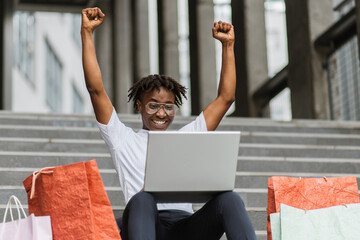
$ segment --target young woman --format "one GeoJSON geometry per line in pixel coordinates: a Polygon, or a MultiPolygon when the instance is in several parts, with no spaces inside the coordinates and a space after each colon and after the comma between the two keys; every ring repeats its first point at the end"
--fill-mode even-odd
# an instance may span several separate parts
{"type": "MultiPolygon", "coordinates": [[[[101,74],[96,57],[93,39],[93,32],[104,20],[105,16],[99,8],[90,8],[82,10],[82,25],[81,29],[83,56],[83,64],[85,79],[101,134],[107,145],[111,154],[127,204],[122,218],[121,235],[124,240],[138,240],[147,239],[151,240],[202,239],[210,240],[220,239],[224,232],[229,240],[239,239],[257,239],[243,202],[238,194],[231,192],[219,194],[208,202],[199,210],[194,213],[191,204],[157,204],[151,194],[142,192],[145,168],[145,161],[148,131],[157,131],[166,130],[173,121],[176,109],[182,104],[182,97],[185,97],[186,89],[170,77],[161,75],[152,75],[145,77],[136,83],[129,91],[129,100],[134,101],[134,107],[141,113],[143,127],[140,131],[136,132],[124,125],[119,119],[111,102],[104,89],[101,74]]],[[[234,30],[232,25],[220,21],[215,23],[212,29],[213,37],[222,43],[222,67],[218,95],[214,101],[210,103],[196,119],[178,131],[210,131],[215,130],[234,100],[236,81],[234,50],[234,30]]]]}

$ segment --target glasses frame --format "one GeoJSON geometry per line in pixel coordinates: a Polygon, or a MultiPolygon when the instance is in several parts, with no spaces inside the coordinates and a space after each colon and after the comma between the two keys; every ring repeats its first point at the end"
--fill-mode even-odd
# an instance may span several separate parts
{"type": "Polygon", "coordinates": [[[146,113],[151,114],[156,114],[162,107],[166,115],[171,117],[175,115],[179,108],[176,104],[172,103],[166,103],[152,102],[152,101],[145,104],[145,109],[146,113]],[[153,109],[149,108],[149,104],[152,104],[159,105],[159,108],[155,109],[153,109]],[[172,112],[168,112],[170,111],[166,109],[166,105],[171,105],[173,108],[172,112]]]}

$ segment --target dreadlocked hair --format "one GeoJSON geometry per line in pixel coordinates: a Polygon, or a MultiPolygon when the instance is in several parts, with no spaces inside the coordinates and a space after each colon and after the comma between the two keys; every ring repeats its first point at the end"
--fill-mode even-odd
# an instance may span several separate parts
{"type": "Polygon", "coordinates": [[[175,100],[174,104],[179,107],[182,103],[182,96],[187,100],[186,93],[186,88],[180,84],[172,78],[168,76],[155,74],[156,75],[150,75],[141,79],[134,84],[128,91],[128,96],[129,100],[128,101],[129,103],[132,99],[134,103],[134,109],[138,110],[137,103],[136,105],[137,100],[141,100],[141,94],[144,92],[150,92],[156,89],[160,91],[160,87],[164,87],[168,90],[174,92],[175,100]]]}

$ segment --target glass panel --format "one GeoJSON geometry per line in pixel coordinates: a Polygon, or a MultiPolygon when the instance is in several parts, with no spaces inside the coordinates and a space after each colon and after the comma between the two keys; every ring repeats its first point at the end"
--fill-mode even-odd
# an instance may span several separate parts
{"type": "Polygon", "coordinates": [[[46,52],[46,65],[47,63],[46,72],[46,97],[47,103],[51,110],[57,112],[61,112],[62,110],[62,66],[49,44],[50,43],[47,43],[46,52]]]}
{"type": "Polygon", "coordinates": [[[81,14],[72,14],[71,17],[72,24],[71,27],[72,32],[72,36],[76,45],[81,49],[81,36],[80,32],[81,28],[81,14]]]}
{"type": "Polygon", "coordinates": [[[333,118],[337,120],[354,120],[352,121],[360,120],[360,66],[358,54],[358,49],[357,36],[355,36],[345,44],[329,58],[328,70],[331,93],[331,105],[333,118]]]}
{"type": "Polygon", "coordinates": [[[267,49],[268,69],[268,73],[269,77],[272,77],[285,67],[288,63],[287,38],[286,19],[285,8],[285,4],[283,0],[265,0],[265,15],[266,35],[267,49]]]}
{"type": "Polygon", "coordinates": [[[24,75],[27,81],[34,84],[34,43],[35,32],[34,34],[35,28],[34,30],[35,19],[33,15],[28,12],[15,12],[13,19],[13,23],[14,29],[13,27],[14,34],[13,32],[14,40],[14,61],[18,68],[24,75]]]}
{"type": "Polygon", "coordinates": [[[271,119],[278,120],[288,121],[292,119],[291,107],[290,94],[290,88],[286,88],[276,96],[270,101],[270,115],[271,119]]]}
{"type": "Polygon", "coordinates": [[[73,105],[72,103],[73,109],[72,108],[73,113],[75,113],[80,114],[84,112],[84,101],[76,87],[74,83],[72,86],[73,105]]]}

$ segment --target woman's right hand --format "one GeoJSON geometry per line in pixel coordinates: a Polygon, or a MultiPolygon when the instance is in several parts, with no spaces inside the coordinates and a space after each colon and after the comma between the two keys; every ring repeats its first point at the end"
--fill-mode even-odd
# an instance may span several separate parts
{"type": "Polygon", "coordinates": [[[93,32],[95,29],[96,28],[101,25],[104,20],[105,15],[102,12],[99,8],[95,7],[96,8],[87,8],[82,10],[82,24],[81,28],[85,30],[89,30],[93,32]]]}

